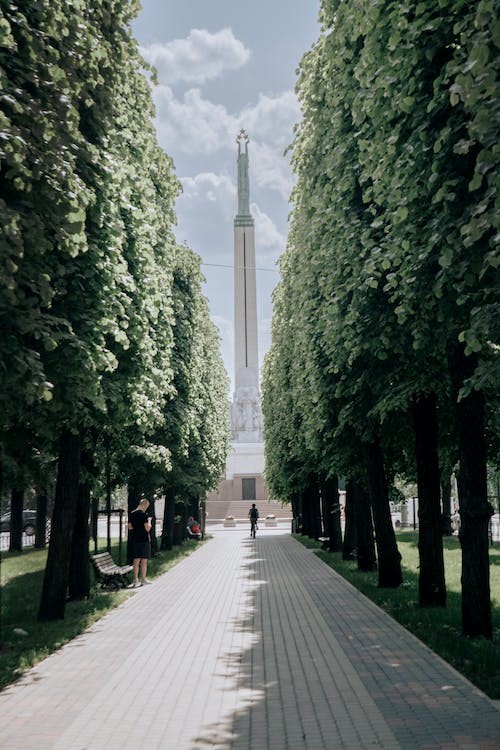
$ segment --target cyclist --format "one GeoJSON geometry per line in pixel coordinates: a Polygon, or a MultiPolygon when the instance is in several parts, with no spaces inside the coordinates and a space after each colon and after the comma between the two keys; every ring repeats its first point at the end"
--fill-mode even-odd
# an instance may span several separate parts
{"type": "Polygon", "coordinates": [[[253,503],[249,511],[248,515],[250,520],[251,526],[250,533],[251,537],[255,538],[257,526],[257,522],[259,517],[259,512],[257,508],[255,503],[253,503]]]}

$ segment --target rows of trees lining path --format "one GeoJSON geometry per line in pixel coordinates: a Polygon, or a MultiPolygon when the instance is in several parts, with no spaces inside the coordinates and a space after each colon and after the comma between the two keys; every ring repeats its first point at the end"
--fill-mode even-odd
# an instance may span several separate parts
{"type": "Polygon", "coordinates": [[[449,531],[450,474],[457,465],[461,525],[463,634],[492,638],[487,529],[492,510],[487,497],[487,461],[498,467],[499,298],[498,209],[498,147],[499,101],[496,68],[499,52],[498,1],[451,0],[403,3],[390,0],[322,0],[320,15],[323,32],[301,62],[297,89],[304,115],[292,148],[296,183],[288,248],[281,261],[282,280],[275,292],[271,351],[266,359],[263,383],[267,479],[273,497],[292,500],[294,517],[302,516],[303,530],[316,538],[325,532],[333,551],[341,546],[337,476],[347,477],[347,527],[343,546],[352,549],[354,531],[360,570],[378,569],[379,586],[398,587],[403,580],[387,495],[396,475],[417,480],[419,501],[420,606],[445,606],[446,594],[442,547],[441,489],[445,530],[449,531]]]}
{"type": "Polygon", "coordinates": [[[12,525],[11,546],[21,548],[23,498],[26,487],[36,487],[39,518],[44,519],[48,492],[55,485],[52,527],[39,619],[62,618],[67,596],[84,597],[89,591],[88,524],[90,495],[102,493],[104,487],[128,485],[129,507],[135,507],[142,492],[150,499],[158,490],[168,495],[161,544],[168,549],[174,542],[174,516],[189,514],[217,483],[224,469],[228,442],[227,407],[228,380],[220,358],[218,337],[201,290],[200,260],[190,249],[176,245],[172,230],[175,219],[173,204],[181,189],[171,162],[156,142],[150,87],[129,25],[140,4],[126,0],[27,0],[21,4],[3,5],[0,11],[0,157],[2,161],[0,212],[0,257],[1,489],[11,492],[12,525]]]}

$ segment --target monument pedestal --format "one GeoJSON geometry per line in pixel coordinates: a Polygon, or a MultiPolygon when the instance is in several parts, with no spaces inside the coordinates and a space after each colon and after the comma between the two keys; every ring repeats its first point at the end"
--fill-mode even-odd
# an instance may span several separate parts
{"type": "Polygon", "coordinates": [[[233,442],[228,455],[226,469],[226,479],[231,480],[236,476],[255,476],[262,475],[264,470],[264,447],[263,443],[257,442],[233,442]]]}

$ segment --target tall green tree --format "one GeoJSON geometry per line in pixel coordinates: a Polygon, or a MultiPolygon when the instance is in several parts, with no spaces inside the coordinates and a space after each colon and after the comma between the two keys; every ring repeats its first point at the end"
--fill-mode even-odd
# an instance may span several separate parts
{"type": "Polygon", "coordinates": [[[164,409],[164,426],[159,430],[158,439],[170,447],[172,454],[171,469],[164,474],[163,481],[166,497],[165,515],[163,520],[162,547],[169,549],[174,541],[174,522],[177,507],[181,515],[197,514],[200,507],[204,513],[203,504],[206,493],[215,487],[223,473],[229,442],[228,397],[228,380],[220,356],[218,336],[209,316],[207,303],[201,292],[200,258],[185,246],[177,246],[174,266],[173,305],[175,319],[173,361],[175,392],[164,409]]]}
{"type": "MultiPolygon", "coordinates": [[[[459,0],[407,6],[384,0],[378,2],[325,0],[321,5],[322,35],[301,62],[298,86],[303,115],[293,147],[293,163],[297,178],[289,244],[283,265],[283,281],[276,299],[272,346],[265,373],[266,452],[273,466],[278,455],[285,459],[301,441],[318,462],[327,452],[337,471],[364,481],[370,493],[379,555],[389,553],[389,578],[397,586],[397,552],[390,523],[387,480],[400,466],[408,467],[413,432],[414,469],[419,485],[420,529],[420,604],[444,605],[445,591],[441,538],[439,456],[460,454],[463,565],[463,633],[491,637],[490,628],[486,529],[490,510],[486,498],[487,433],[490,446],[492,427],[485,424],[485,407],[497,400],[498,256],[495,252],[496,153],[498,96],[493,61],[497,53],[493,1],[470,4],[459,0]],[[291,401],[294,420],[282,416],[269,400],[291,401]]],[[[291,474],[284,461],[278,469],[284,491],[291,474]]],[[[305,450],[302,467],[311,462],[305,450]]]]}
{"type": "Polygon", "coordinates": [[[2,222],[7,277],[0,294],[0,316],[8,334],[2,338],[0,363],[6,375],[4,427],[20,422],[30,408],[39,440],[51,439],[58,448],[58,480],[50,546],[40,609],[41,619],[63,616],[69,574],[71,541],[79,495],[80,457],[93,443],[88,434],[105,426],[112,432],[134,421],[140,436],[161,417],[161,408],[171,388],[170,362],[172,317],[170,304],[173,204],[178,185],[171,174],[171,163],[155,143],[150,91],[143,74],[143,65],[129,23],[139,4],[122,1],[76,4],[57,0],[49,5],[29,3],[2,12],[4,102],[2,124],[11,136],[4,151],[2,222]],[[134,345],[135,368],[125,353],[134,345]]]}

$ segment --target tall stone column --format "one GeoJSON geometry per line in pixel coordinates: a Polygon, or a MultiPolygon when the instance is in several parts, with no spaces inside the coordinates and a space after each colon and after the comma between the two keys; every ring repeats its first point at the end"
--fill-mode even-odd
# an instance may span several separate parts
{"type": "Polygon", "coordinates": [[[254,220],[250,213],[249,201],[248,136],[242,129],[237,137],[238,149],[238,212],[234,221],[234,299],[235,321],[235,389],[233,402],[232,419],[233,441],[238,442],[260,442],[262,438],[262,423],[261,400],[259,389],[259,376],[256,289],[255,254],[254,220]]]}

